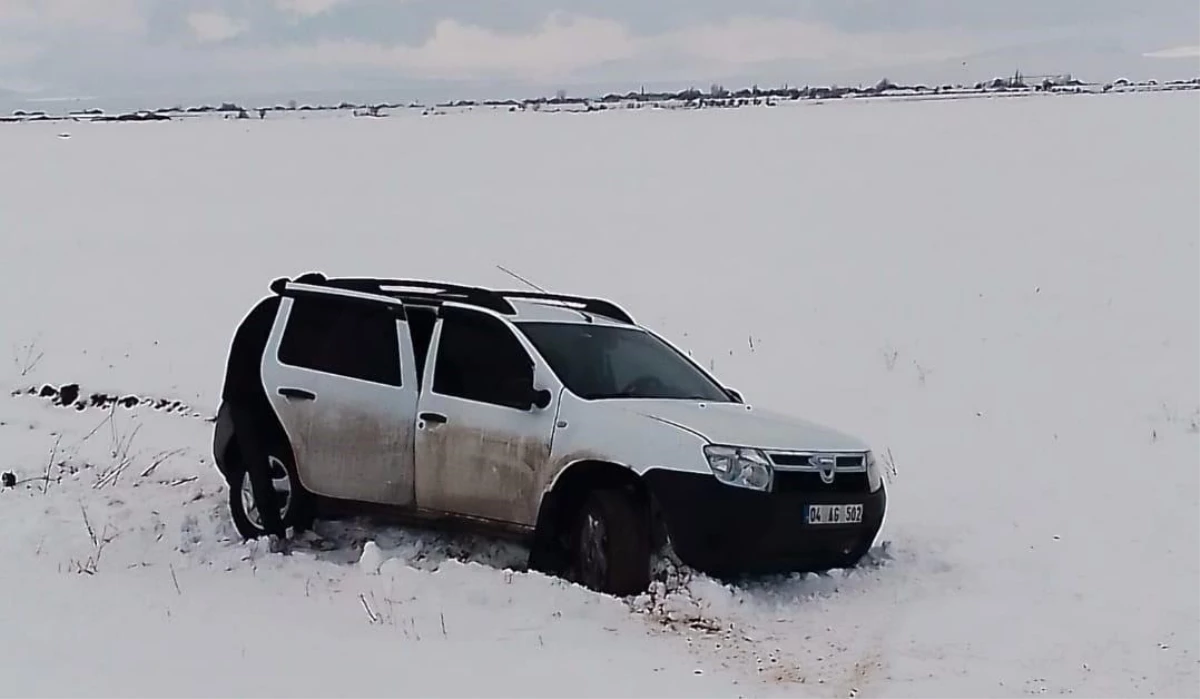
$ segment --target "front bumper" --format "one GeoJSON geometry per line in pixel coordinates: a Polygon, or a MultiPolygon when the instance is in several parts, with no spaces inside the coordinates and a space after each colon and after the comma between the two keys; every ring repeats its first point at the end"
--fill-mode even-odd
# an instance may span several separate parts
{"type": "Polygon", "coordinates": [[[723,484],[711,475],[655,469],[643,476],[656,500],[675,552],[685,564],[712,575],[731,575],[821,571],[853,564],[867,552],[882,525],[886,504],[886,489],[882,487],[873,493],[836,488],[804,490],[788,489],[777,492],[758,492],[723,484]],[[804,520],[808,504],[863,504],[863,515],[860,523],[811,525],[804,520]]]}

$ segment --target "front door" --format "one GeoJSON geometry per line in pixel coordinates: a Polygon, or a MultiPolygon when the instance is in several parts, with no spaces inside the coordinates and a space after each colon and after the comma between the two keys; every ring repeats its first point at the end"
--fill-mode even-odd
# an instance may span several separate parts
{"type": "Polygon", "coordinates": [[[557,408],[557,390],[548,406],[541,408],[529,406],[529,389],[534,385],[535,363],[507,324],[486,313],[459,307],[445,306],[435,327],[418,407],[418,427],[416,435],[416,503],[420,509],[532,526],[536,518],[538,473],[548,462],[557,408]]]}
{"type": "Polygon", "coordinates": [[[307,490],[328,497],[404,506],[414,504],[413,434],[418,393],[411,339],[402,311],[332,295],[319,297],[284,298],[264,356],[262,373],[267,393],[291,443],[300,480],[307,490]]]}

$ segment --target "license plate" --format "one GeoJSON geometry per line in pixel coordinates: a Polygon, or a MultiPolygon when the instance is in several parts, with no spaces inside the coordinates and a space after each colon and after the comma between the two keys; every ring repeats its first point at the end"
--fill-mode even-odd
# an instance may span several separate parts
{"type": "Polygon", "coordinates": [[[861,523],[863,514],[863,504],[826,505],[809,505],[806,518],[807,523],[813,525],[838,524],[848,524],[861,523]]]}

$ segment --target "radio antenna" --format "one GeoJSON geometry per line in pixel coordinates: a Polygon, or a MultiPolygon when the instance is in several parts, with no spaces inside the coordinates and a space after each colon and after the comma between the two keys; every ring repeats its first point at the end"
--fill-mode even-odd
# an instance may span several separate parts
{"type": "Polygon", "coordinates": [[[518,274],[508,269],[501,265],[497,264],[496,267],[503,272],[536,290],[543,293],[549,293],[544,289],[518,274]]]}

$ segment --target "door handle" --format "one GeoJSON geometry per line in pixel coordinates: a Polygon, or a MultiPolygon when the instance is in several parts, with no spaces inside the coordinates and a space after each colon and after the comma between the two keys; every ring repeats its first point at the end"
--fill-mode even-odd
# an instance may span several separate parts
{"type": "Polygon", "coordinates": [[[288,387],[282,387],[277,390],[278,394],[289,399],[306,400],[311,401],[317,398],[315,393],[303,389],[288,387]]]}
{"type": "Polygon", "coordinates": [[[419,419],[427,423],[434,424],[443,424],[449,420],[446,416],[439,413],[423,412],[418,415],[419,419]]]}

